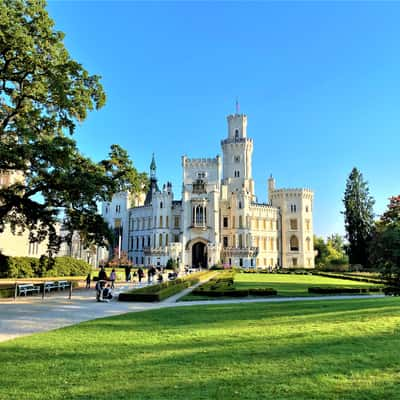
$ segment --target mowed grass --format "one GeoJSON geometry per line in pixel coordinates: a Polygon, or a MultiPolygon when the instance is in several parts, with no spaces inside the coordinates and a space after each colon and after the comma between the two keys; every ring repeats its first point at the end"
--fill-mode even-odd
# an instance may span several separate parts
{"type": "Polygon", "coordinates": [[[303,296],[309,296],[308,287],[312,286],[327,287],[331,286],[354,287],[363,287],[380,286],[376,284],[326,277],[315,275],[285,274],[268,274],[246,273],[239,273],[234,276],[235,286],[238,289],[243,289],[269,287],[278,290],[278,296],[292,297],[303,296]]]}
{"type": "Polygon", "coordinates": [[[376,400],[400,398],[400,298],[366,299],[359,300],[315,301],[288,303],[261,303],[180,307],[130,314],[88,322],[59,330],[6,342],[0,344],[0,363],[2,370],[0,381],[0,399],[158,399],[228,399],[289,399],[376,400]]]}

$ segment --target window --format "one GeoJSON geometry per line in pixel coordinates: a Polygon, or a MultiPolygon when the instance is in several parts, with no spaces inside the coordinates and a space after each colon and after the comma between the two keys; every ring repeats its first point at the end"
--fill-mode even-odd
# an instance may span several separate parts
{"type": "Polygon", "coordinates": [[[240,177],[240,171],[236,170],[234,172],[234,177],[240,177]]]}
{"type": "Polygon", "coordinates": [[[204,181],[200,179],[199,179],[195,181],[192,186],[193,186],[192,192],[196,194],[206,193],[206,187],[204,181]]]}
{"type": "Polygon", "coordinates": [[[139,249],[139,237],[136,237],[136,250],[139,249]]]}
{"type": "Polygon", "coordinates": [[[161,215],[159,218],[159,227],[162,228],[163,226],[163,218],[161,215]]]}
{"type": "Polygon", "coordinates": [[[297,230],[298,228],[297,219],[290,219],[290,229],[293,230],[297,230]]]}
{"type": "Polygon", "coordinates": [[[306,239],[306,245],[307,251],[311,251],[311,240],[308,236],[306,239]]]}
{"type": "Polygon", "coordinates": [[[270,241],[270,250],[273,251],[274,249],[274,240],[271,236],[270,241]]]}
{"type": "Polygon", "coordinates": [[[160,202],[160,207],[162,210],[163,206],[163,202],[160,202]]]}
{"type": "Polygon", "coordinates": [[[223,246],[224,248],[228,247],[228,238],[229,237],[225,236],[223,238],[223,246]]]}
{"type": "Polygon", "coordinates": [[[294,235],[292,235],[290,239],[290,250],[293,251],[299,251],[299,243],[298,238],[294,235]]]}
{"type": "Polygon", "coordinates": [[[274,226],[273,221],[271,218],[270,223],[270,229],[272,232],[274,227],[273,224],[274,226]]]}
{"type": "Polygon", "coordinates": [[[206,224],[206,207],[199,205],[195,206],[197,207],[193,207],[192,212],[192,221],[193,225],[198,226],[198,225],[203,226],[206,224]]]}
{"type": "Polygon", "coordinates": [[[162,247],[163,245],[162,234],[159,234],[159,247],[162,247]]]}
{"type": "Polygon", "coordinates": [[[105,210],[106,213],[110,212],[109,211],[108,205],[105,210]]]}
{"type": "Polygon", "coordinates": [[[239,163],[240,161],[240,156],[236,155],[235,157],[234,155],[234,162],[239,163]]]}
{"type": "Polygon", "coordinates": [[[145,239],[143,236],[142,238],[142,248],[144,248],[145,243],[145,239]]]}
{"type": "Polygon", "coordinates": [[[199,180],[200,179],[204,179],[206,176],[206,172],[198,172],[197,176],[199,180]]]}
{"type": "Polygon", "coordinates": [[[175,228],[179,229],[180,225],[180,220],[179,216],[174,216],[174,228],[175,228]]]}
{"type": "Polygon", "coordinates": [[[307,212],[309,212],[309,207],[307,205],[305,208],[306,213],[307,212]]]}
{"type": "Polygon", "coordinates": [[[242,216],[239,216],[239,228],[243,228],[243,220],[242,216]]]}
{"type": "Polygon", "coordinates": [[[295,213],[297,210],[296,204],[291,204],[290,208],[292,213],[295,213]]]}
{"type": "Polygon", "coordinates": [[[116,205],[116,213],[119,213],[120,211],[120,205],[116,205]]]}
{"type": "Polygon", "coordinates": [[[297,258],[292,258],[292,264],[294,267],[298,265],[297,260],[298,262],[297,258]]]}
{"type": "Polygon", "coordinates": [[[235,129],[235,138],[239,138],[239,129],[235,129]]]}
{"type": "Polygon", "coordinates": [[[238,208],[241,209],[242,209],[242,203],[240,200],[238,203],[238,208]]]}
{"type": "Polygon", "coordinates": [[[169,239],[168,234],[166,234],[165,239],[165,245],[168,246],[168,243],[169,239]]]}
{"type": "Polygon", "coordinates": [[[224,228],[228,228],[228,217],[223,217],[223,226],[224,228]]]}
{"type": "Polygon", "coordinates": [[[243,246],[243,238],[241,234],[240,233],[238,240],[239,238],[239,248],[242,248],[243,246]]]}
{"type": "Polygon", "coordinates": [[[243,267],[243,260],[241,257],[239,260],[239,266],[242,267],[243,267]]]}
{"type": "Polygon", "coordinates": [[[179,242],[179,235],[174,235],[174,242],[179,242]]]}
{"type": "Polygon", "coordinates": [[[169,216],[166,216],[166,226],[164,227],[169,228],[169,216]]]}
{"type": "Polygon", "coordinates": [[[309,231],[310,229],[310,220],[306,220],[306,230],[309,231]]]}
{"type": "Polygon", "coordinates": [[[148,236],[147,239],[147,246],[150,247],[150,236],[148,236]]]}
{"type": "Polygon", "coordinates": [[[251,264],[251,267],[253,267],[253,259],[250,260],[251,264]]]}

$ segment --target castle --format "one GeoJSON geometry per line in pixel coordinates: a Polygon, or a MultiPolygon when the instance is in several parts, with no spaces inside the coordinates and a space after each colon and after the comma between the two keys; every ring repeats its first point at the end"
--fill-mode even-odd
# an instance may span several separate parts
{"type": "Polygon", "coordinates": [[[194,158],[182,157],[183,185],[181,200],[175,200],[171,184],[167,183],[160,189],[157,182],[154,154],[150,167],[150,185],[147,194],[133,196],[127,192],[118,193],[111,201],[102,205],[102,216],[115,230],[120,247],[136,265],[165,265],[170,258],[181,266],[206,268],[219,263],[232,266],[274,268],[314,268],[313,227],[312,221],[313,193],[310,189],[277,189],[272,175],[268,180],[268,203],[257,203],[252,175],[253,140],[247,137],[247,115],[237,113],[227,117],[229,135],[221,141],[222,157],[210,158],[194,158]]]}

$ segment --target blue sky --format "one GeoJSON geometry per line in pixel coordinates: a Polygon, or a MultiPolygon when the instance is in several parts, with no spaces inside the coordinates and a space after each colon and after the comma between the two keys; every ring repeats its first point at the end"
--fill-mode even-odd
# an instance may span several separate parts
{"type": "Polygon", "coordinates": [[[239,98],[240,110],[248,115],[248,135],[254,139],[253,170],[258,201],[266,201],[266,180],[272,172],[279,187],[307,187],[315,190],[314,229],[316,234],[325,236],[335,232],[343,233],[342,200],[346,179],[354,165],[361,170],[376,201],[375,211],[379,214],[383,211],[391,195],[399,194],[400,62],[400,3],[328,2],[291,3],[187,2],[167,3],[111,2],[49,1],[48,8],[58,28],[66,33],[65,43],[72,56],[84,65],[89,72],[101,75],[107,95],[107,105],[89,117],[77,130],[76,138],[82,151],[96,160],[105,157],[111,144],[118,143],[127,149],[138,169],[148,171],[152,152],[156,154],[159,182],[172,181],[176,198],[180,198],[182,181],[181,156],[186,153],[189,157],[212,157],[221,153],[220,142],[226,135],[226,116],[235,111],[235,99],[239,98]]]}

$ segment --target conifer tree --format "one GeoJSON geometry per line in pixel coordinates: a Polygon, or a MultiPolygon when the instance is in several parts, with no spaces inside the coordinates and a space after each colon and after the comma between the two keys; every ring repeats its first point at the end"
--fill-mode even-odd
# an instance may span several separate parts
{"type": "Polygon", "coordinates": [[[345,208],[343,213],[345,217],[345,223],[346,237],[349,243],[348,250],[349,260],[350,264],[360,264],[367,267],[368,261],[368,246],[371,239],[374,227],[374,215],[373,210],[374,200],[369,193],[369,188],[361,173],[357,168],[353,168],[347,180],[343,201],[345,208]]]}

